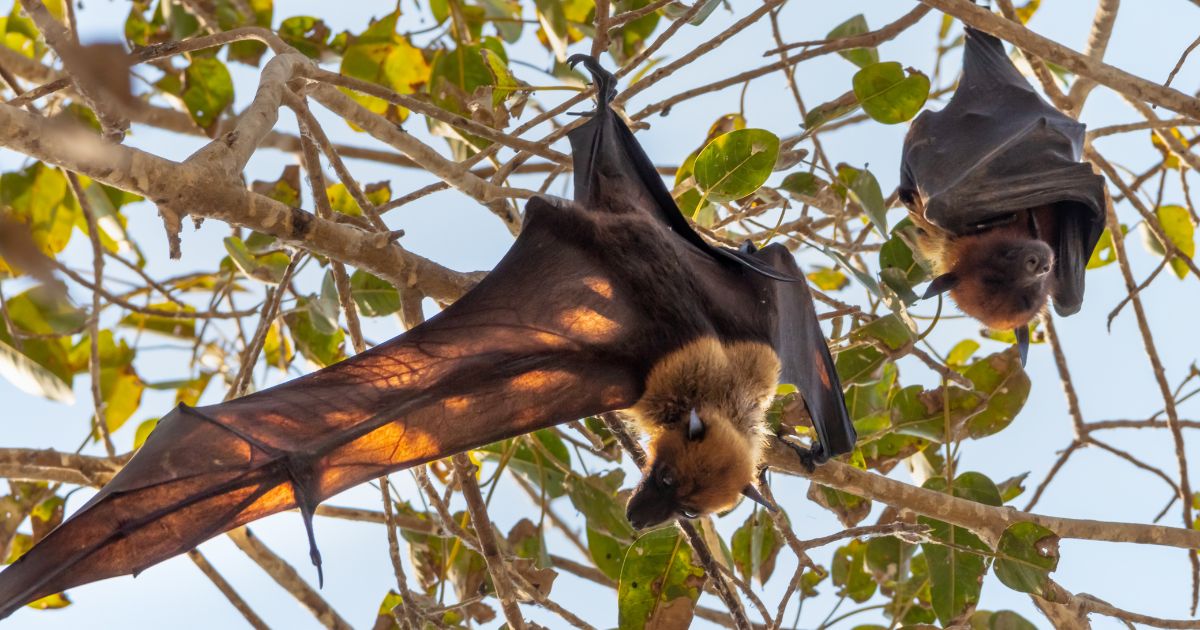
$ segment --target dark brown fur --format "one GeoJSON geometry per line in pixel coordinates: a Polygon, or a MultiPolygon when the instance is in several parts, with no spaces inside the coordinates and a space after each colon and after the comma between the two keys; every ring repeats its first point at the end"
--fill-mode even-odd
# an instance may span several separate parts
{"type": "Polygon", "coordinates": [[[746,486],[754,482],[761,461],[767,434],[764,416],[777,388],[780,364],[775,352],[766,344],[751,342],[722,343],[714,338],[701,338],[668,355],[652,369],[643,398],[629,411],[635,424],[649,437],[649,454],[644,477],[630,502],[630,521],[641,527],[653,525],[675,514],[696,515],[717,512],[734,506],[746,486]],[[700,438],[688,438],[689,415],[694,408],[704,425],[700,438]]]}
{"type": "Polygon", "coordinates": [[[1053,251],[1049,244],[1056,238],[1054,212],[1050,205],[1019,212],[1013,221],[975,234],[956,236],[928,222],[917,212],[909,212],[918,227],[916,243],[919,254],[931,263],[937,277],[945,278],[952,298],[961,310],[993,329],[1008,330],[1027,325],[1044,310],[1053,289],[1053,251]],[[1035,272],[1020,266],[1031,256],[1038,259],[1035,272]]]}

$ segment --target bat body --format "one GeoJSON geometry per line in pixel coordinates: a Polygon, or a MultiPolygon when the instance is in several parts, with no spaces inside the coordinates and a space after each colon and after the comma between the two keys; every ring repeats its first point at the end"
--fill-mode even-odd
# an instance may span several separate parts
{"type": "MultiPolygon", "coordinates": [[[[500,440],[587,416],[639,406],[648,413],[665,413],[668,398],[700,408],[715,436],[721,431],[717,418],[733,418],[741,408],[680,391],[686,365],[714,355],[692,350],[699,346],[719,347],[728,361],[718,366],[694,366],[697,389],[712,392],[738,380],[754,381],[752,400],[760,408],[779,377],[798,386],[809,406],[819,442],[810,456],[815,461],[853,449],[855,436],[802,273],[783,246],[729,250],[710,247],[691,230],[631,133],[608,106],[612,77],[589,61],[600,92],[598,111],[570,135],[575,160],[576,200],[536,197],[527,202],[522,231],[509,252],[475,288],[428,321],[391,340],[325,369],[227,403],[195,408],[181,405],[163,418],[130,463],[91,500],[0,575],[0,617],[33,599],[98,579],[140,571],[229,529],[298,506],[308,528],[314,564],[319,564],[311,515],[319,502],[343,490],[385,474],[500,440]]],[[[705,509],[726,502],[722,497],[691,506],[705,509]]]]}
{"type": "Polygon", "coordinates": [[[918,228],[917,248],[938,274],[926,295],[949,291],[961,309],[992,328],[1011,328],[1028,337],[1028,324],[1051,300],[1058,315],[1067,316],[1080,310],[1084,289],[1084,269],[1104,226],[1104,179],[1080,161],[1086,127],[1043,101],[1012,64],[998,38],[967,27],[963,59],[963,75],[949,104],[939,112],[923,112],[914,122],[904,141],[899,194],[918,228]]]}

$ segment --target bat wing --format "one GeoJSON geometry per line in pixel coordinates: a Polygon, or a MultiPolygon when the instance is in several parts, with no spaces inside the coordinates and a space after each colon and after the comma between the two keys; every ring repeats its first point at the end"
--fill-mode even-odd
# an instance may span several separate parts
{"type": "Polygon", "coordinates": [[[922,212],[930,222],[956,235],[973,233],[1010,220],[1017,210],[1052,204],[1062,212],[1065,229],[1059,230],[1056,252],[1064,267],[1056,270],[1058,287],[1053,298],[1061,315],[1077,311],[1083,295],[1083,268],[1104,227],[1104,179],[1080,161],[1086,126],[1063,114],[1041,98],[1012,64],[998,38],[967,27],[962,78],[949,104],[942,111],[922,113],[913,124],[904,142],[899,195],[909,207],[922,212]]]}
{"type": "Polygon", "coordinates": [[[656,354],[655,339],[664,337],[638,323],[655,319],[635,307],[628,287],[610,274],[610,262],[578,246],[572,236],[571,212],[584,212],[569,203],[536,198],[528,202],[524,229],[507,255],[477,287],[435,317],[392,340],[333,366],[269,389],[222,404],[196,408],[180,406],[163,418],[133,460],[84,507],[0,575],[0,615],[7,615],[26,602],[79,584],[138,571],[186,550],[223,531],[276,512],[300,506],[311,532],[311,514],[317,503],[345,489],[387,473],[484,444],[589,415],[631,406],[642,394],[645,357],[656,354]],[[635,341],[638,357],[628,356],[635,341]]]}
{"type": "Polygon", "coordinates": [[[568,133],[573,155],[575,199],[590,206],[611,208],[624,206],[650,211],[655,219],[665,224],[683,240],[722,263],[746,267],[761,275],[784,281],[803,281],[803,276],[787,276],[756,258],[735,250],[711,246],[693,229],[681,212],[654,165],[622,119],[608,104],[615,94],[615,77],[600,66],[593,57],[578,54],[568,60],[572,65],[583,63],[592,75],[597,91],[597,108],[588,122],[568,133]]]}
{"type": "MultiPolygon", "coordinates": [[[[830,457],[850,452],[854,449],[857,436],[846,406],[842,388],[826,339],[819,325],[812,297],[806,282],[781,283],[762,280],[765,289],[773,292],[775,317],[772,327],[772,343],[781,361],[781,382],[795,385],[805,400],[819,443],[820,451],[814,451],[814,459],[818,464],[830,457]]],[[[784,275],[803,276],[791,253],[781,244],[771,244],[751,254],[784,275]]]]}

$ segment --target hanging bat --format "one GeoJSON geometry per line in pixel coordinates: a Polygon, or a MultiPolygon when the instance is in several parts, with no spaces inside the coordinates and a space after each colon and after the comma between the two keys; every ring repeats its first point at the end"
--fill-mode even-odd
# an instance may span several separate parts
{"type": "Polygon", "coordinates": [[[750,426],[746,440],[758,440],[762,399],[772,393],[779,378],[798,386],[811,413],[817,440],[803,456],[810,465],[854,448],[855,435],[805,281],[789,252],[781,245],[733,250],[709,246],[690,228],[646,155],[608,103],[615,91],[613,77],[586,57],[600,96],[593,116],[570,134],[575,166],[576,201],[537,196],[527,202],[521,234],[492,272],[453,305],[402,335],[328,368],[232,401],[198,408],[181,405],[164,417],[128,465],[76,513],[0,575],[0,615],[7,616],[27,601],[110,576],[139,572],[227,530],[276,512],[298,507],[308,532],[313,562],[321,570],[311,518],[317,503],[343,490],[394,471],[574,419],[625,408],[659,409],[662,430],[687,437],[687,444],[658,440],[651,471],[692,458],[690,473],[678,468],[681,491],[662,495],[659,510],[691,514],[725,505],[752,481],[758,454],[725,452],[743,444],[730,436],[750,426]],[[743,461],[735,470],[709,466],[732,457],[743,461]],[[699,382],[678,381],[690,365],[699,382]],[[746,382],[752,392],[725,391],[746,382]],[[726,407],[724,400],[754,402],[726,407]],[[704,429],[689,430],[697,417],[704,429]]]}
{"type": "Polygon", "coordinates": [[[899,194],[917,227],[917,253],[931,262],[936,275],[925,297],[948,291],[960,309],[991,328],[1015,330],[1023,362],[1028,348],[1028,323],[1044,310],[1049,299],[1060,316],[1075,314],[1082,306],[1085,267],[1104,227],[1104,179],[1080,161],[1086,128],[1042,99],[1011,63],[998,38],[967,27],[961,80],[947,107],[938,112],[923,112],[913,123],[904,141],[899,194]]]}

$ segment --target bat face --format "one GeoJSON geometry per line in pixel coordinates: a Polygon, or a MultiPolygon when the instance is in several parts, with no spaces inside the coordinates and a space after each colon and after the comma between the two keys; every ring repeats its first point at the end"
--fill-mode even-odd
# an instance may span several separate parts
{"type": "MultiPolygon", "coordinates": [[[[647,472],[631,498],[627,508],[627,517],[633,526],[640,529],[656,525],[674,516],[690,518],[727,509],[737,503],[743,489],[754,481],[761,452],[761,444],[752,444],[748,436],[737,430],[733,421],[716,412],[688,411],[687,419],[675,422],[671,427],[655,436],[649,447],[653,456],[647,472]]],[[[763,418],[759,417],[747,421],[761,424],[763,418]]]]}
{"type": "Polygon", "coordinates": [[[953,236],[925,221],[918,221],[920,228],[917,244],[923,255],[930,259],[939,275],[926,292],[926,297],[947,291],[961,310],[994,330],[1008,330],[1024,327],[1044,309],[1054,288],[1055,251],[1041,237],[1044,231],[1043,224],[1050,219],[1048,207],[1019,212],[1013,220],[978,233],[961,236],[953,236]]]}
{"type": "Polygon", "coordinates": [[[962,239],[958,243],[959,256],[952,272],[957,280],[949,293],[961,310],[993,329],[1005,330],[1027,325],[1045,306],[1052,289],[1054,256],[1050,246],[1039,240],[986,234],[962,239]]]}
{"type": "Polygon", "coordinates": [[[773,350],[765,344],[749,342],[724,343],[712,338],[702,338],[667,356],[651,371],[643,397],[630,412],[642,431],[650,435],[645,475],[628,503],[627,518],[638,529],[653,526],[675,516],[690,518],[731,508],[748,485],[752,487],[761,459],[766,435],[765,412],[777,388],[780,363],[773,350]]]}

